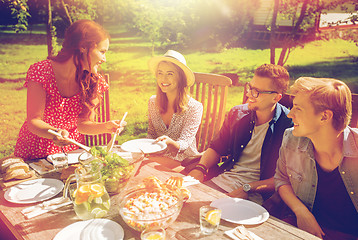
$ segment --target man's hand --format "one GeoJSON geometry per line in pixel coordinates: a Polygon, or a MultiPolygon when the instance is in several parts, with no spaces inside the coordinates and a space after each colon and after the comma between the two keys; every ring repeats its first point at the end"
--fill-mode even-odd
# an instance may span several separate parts
{"type": "Polygon", "coordinates": [[[325,235],[323,231],[316,220],[312,213],[307,209],[304,209],[304,210],[297,214],[296,213],[297,221],[297,226],[301,229],[310,233],[320,238],[323,238],[324,234],[325,235]]]}
{"type": "Polygon", "coordinates": [[[248,199],[248,193],[245,192],[242,187],[238,187],[240,188],[236,189],[229,193],[227,193],[228,196],[233,197],[245,199],[248,199]]]}
{"type": "Polygon", "coordinates": [[[189,172],[188,176],[192,176],[193,177],[201,182],[205,181],[204,180],[204,175],[201,171],[194,169],[193,170],[189,172]]]}

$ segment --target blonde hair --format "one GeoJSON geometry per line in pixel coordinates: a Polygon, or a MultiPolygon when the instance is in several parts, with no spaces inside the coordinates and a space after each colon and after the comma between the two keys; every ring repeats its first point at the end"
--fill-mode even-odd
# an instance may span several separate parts
{"type": "MultiPolygon", "coordinates": [[[[187,86],[187,80],[186,76],[184,72],[180,67],[175,64],[171,62],[164,61],[164,62],[172,64],[177,70],[179,75],[178,90],[178,94],[174,102],[174,112],[176,113],[180,113],[184,112],[187,108],[187,104],[189,100],[189,89],[187,86]]],[[[164,113],[167,112],[168,104],[168,100],[166,95],[160,88],[157,83],[157,86],[156,103],[159,109],[160,113],[164,113]]],[[[157,66],[158,68],[159,64],[159,62],[157,66]]]]}
{"type": "Polygon", "coordinates": [[[333,127],[338,131],[340,131],[347,127],[350,121],[352,113],[352,97],[351,92],[348,86],[343,82],[337,79],[325,78],[302,77],[297,79],[293,85],[291,86],[290,91],[293,95],[300,93],[305,93],[309,94],[311,103],[312,103],[316,113],[323,112],[321,111],[329,110],[333,112],[333,127]]]}

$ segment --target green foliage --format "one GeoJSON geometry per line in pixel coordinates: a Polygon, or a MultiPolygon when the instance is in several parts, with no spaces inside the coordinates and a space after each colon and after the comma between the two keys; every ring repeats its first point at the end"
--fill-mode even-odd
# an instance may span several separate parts
{"type": "MultiPolygon", "coordinates": [[[[145,137],[147,129],[147,109],[148,99],[157,92],[155,79],[148,70],[147,61],[151,58],[150,42],[132,32],[127,31],[119,25],[104,26],[111,34],[111,42],[107,58],[107,63],[103,64],[103,71],[110,74],[110,91],[111,119],[121,119],[125,111],[129,111],[126,120],[128,124],[125,129],[117,139],[120,144],[128,140],[145,137]]],[[[0,122],[2,126],[0,130],[0,158],[9,154],[13,151],[20,128],[26,118],[26,90],[23,85],[27,70],[30,65],[47,57],[45,32],[36,25],[32,33],[26,31],[18,34],[6,32],[0,32],[0,122]]],[[[358,56],[358,49],[354,43],[337,39],[329,41],[318,41],[307,44],[304,48],[296,48],[287,63],[292,80],[302,76],[331,76],[353,84],[357,75],[357,65],[355,61],[358,56]]],[[[238,74],[240,82],[246,82],[252,78],[254,69],[260,65],[269,62],[269,50],[252,50],[241,48],[232,48],[216,53],[211,53],[190,49],[178,48],[177,50],[183,53],[189,66],[193,71],[219,73],[234,73],[238,74]]],[[[226,110],[227,112],[232,106],[242,103],[243,87],[234,86],[229,88],[226,110]]],[[[165,51],[159,50],[154,55],[162,55],[165,51]]]]}
{"type": "Polygon", "coordinates": [[[28,24],[28,17],[30,17],[28,10],[27,0],[6,0],[8,1],[3,0],[1,1],[8,2],[8,3],[11,10],[11,15],[15,18],[17,19],[17,24],[13,26],[14,31],[18,33],[19,32],[26,30],[27,30],[28,24]]]}

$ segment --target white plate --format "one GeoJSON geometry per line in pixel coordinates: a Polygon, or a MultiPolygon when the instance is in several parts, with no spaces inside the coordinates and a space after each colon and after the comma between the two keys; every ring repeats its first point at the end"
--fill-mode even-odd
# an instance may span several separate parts
{"type": "Polygon", "coordinates": [[[139,139],[131,140],[126,142],[121,145],[122,150],[130,152],[135,152],[140,153],[141,151],[142,150],[145,154],[156,153],[160,152],[166,149],[167,145],[163,142],[155,142],[155,140],[153,139],[149,139],[143,138],[145,139],[139,139]]]}
{"type": "MultiPolygon", "coordinates": [[[[79,162],[78,159],[79,155],[83,152],[85,152],[85,150],[81,149],[75,149],[77,150],[72,150],[74,151],[67,152],[68,158],[68,164],[74,164],[79,162]]],[[[47,158],[48,161],[52,163],[52,158],[57,155],[62,155],[62,153],[57,154],[49,155],[47,158]]]]}
{"type": "Polygon", "coordinates": [[[4,196],[7,201],[14,203],[26,204],[40,202],[50,198],[56,195],[61,192],[64,186],[63,182],[59,180],[55,179],[47,178],[43,178],[41,179],[36,179],[23,182],[16,185],[10,188],[5,192],[4,196]]]}
{"type": "Polygon", "coordinates": [[[105,219],[93,219],[89,220],[76,222],[68,226],[63,229],[55,236],[53,240],[80,240],[84,239],[89,240],[122,240],[124,237],[124,232],[122,227],[117,223],[111,220],[105,219]]]}
{"type": "Polygon", "coordinates": [[[269,214],[266,209],[259,205],[251,201],[246,200],[238,198],[221,198],[213,201],[210,205],[218,208],[222,210],[221,218],[227,221],[234,223],[246,225],[252,225],[259,224],[265,222],[269,218],[269,214]]]}

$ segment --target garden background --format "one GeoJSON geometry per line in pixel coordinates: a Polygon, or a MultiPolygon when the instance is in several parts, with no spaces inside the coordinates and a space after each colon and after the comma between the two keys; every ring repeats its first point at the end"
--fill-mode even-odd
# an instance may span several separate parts
{"type": "MultiPolygon", "coordinates": [[[[272,52],[267,46],[248,48],[244,43],[245,29],[235,26],[235,21],[244,24],[242,19],[231,18],[213,26],[213,21],[199,14],[206,9],[195,8],[196,13],[190,19],[192,32],[188,32],[188,20],[183,21],[186,12],[204,2],[197,0],[167,0],[163,7],[154,6],[143,0],[112,1],[100,0],[104,5],[89,5],[90,1],[64,1],[71,2],[70,14],[72,19],[90,18],[101,22],[111,35],[111,41],[106,63],[102,64],[102,73],[110,73],[110,102],[112,119],[121,119],[124,112],[128,111],[127,121],[128,125],[118,138],[119,143],[132,139],[146,137],[147,123],[147,102],[151,95],[155,94],[156,88],[155,78],[148,72],[147,61],[154,55],[163,55],[169,48],[183,53],[192,71],[225,74],[230,73],[238,76],[239,83],[229,88],[226,110],[242,102],[243,84],[251,79],[254,69],[264,63],[269,63],[272,52]],[[142,2],[143,6],[152,8],[139,11],[136,17],[128,9],[136,9],[130,4],[142,2]],[[194,29],[204,29],[203,25],[194,27],[195,23],[210,26],[209,32],[202,36],[194,29]],[[180,5],[183,9],[179,16],[179,1],[188,5],[180,5]],[[144,17],[143,13],[148,13],[145,20],[138,20],[139,15],[144,17]],[[148,25],[136,26],[136,23],[152,22],[148,25]],[[163,15],[165,19],[150,20],[163,15]],[[100,6],[104,14],[98,16],[100,6]],[[231,34],[224,35],[232,28],[231,34]],[[225,23],[226,28],[219,27],[225,23]],[[160,26],[157,32],[155,26],[160,26]],[[153,7],[159,10],[154,12],[153,7]],[[160,30],[168,27],[166,31],[160,30]],[[195,1],[198,5],[192,5],[195,1]]],[[[20,128],[26,117],[26,89],[23,85],[27,70],[31,64],[45,59],[48,55],[48,47],[46,27],[46,7],[39,1],[9,1],[1,0],[0,40],[0,158],[12,153],[20,128]],[[19,25],[19,18],[12,19],[11,9],[15,7],[13,2],[17,2],[18,13],[22,11],[20,6],[25,6],[26,12],[31,15],[23,26],[19,25]]],[[[347,82],[353,92],[357,92],[358,60],[358,48],[352,39],[328,39],[316,38],[312,41],[308,41],[290,48],[291,52],[285,66],[289,70],[292,82],[300,76],[333,77],[347,82]]],[[[66,23],[54,4],[52,8],[54,14],[54,26],[58,25],[54,48],[58,50],[62,40],[61,28],[65,29],[66,23]]],[[[282,49],[278,47],[274,50],[278,56],[282,49]]],[[[164,1],[152,0],[155,4],[164,1]]]]}

